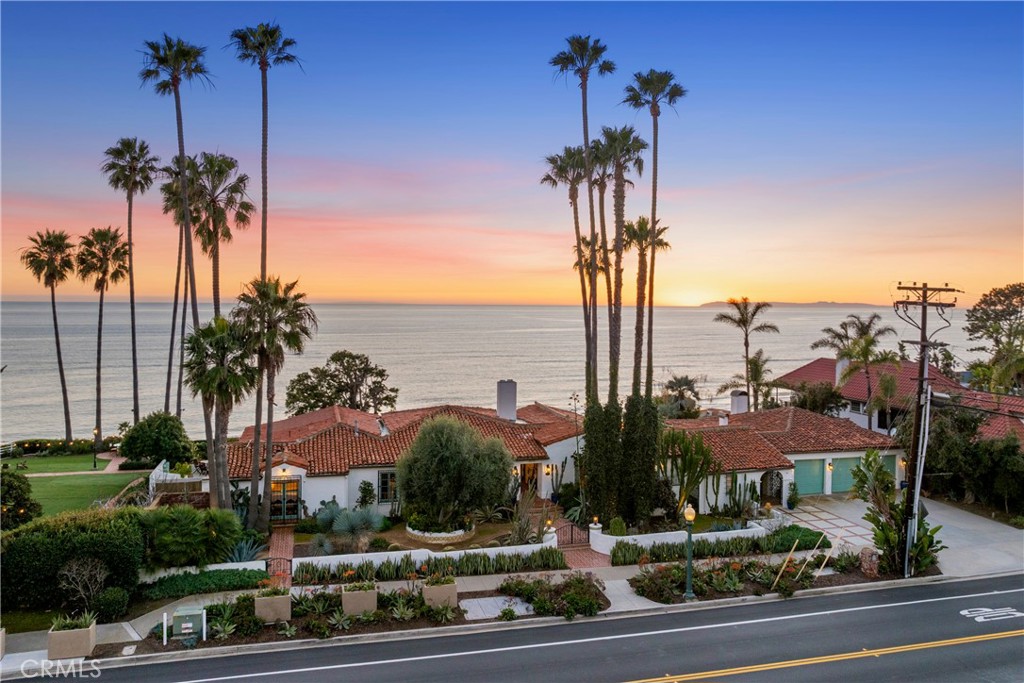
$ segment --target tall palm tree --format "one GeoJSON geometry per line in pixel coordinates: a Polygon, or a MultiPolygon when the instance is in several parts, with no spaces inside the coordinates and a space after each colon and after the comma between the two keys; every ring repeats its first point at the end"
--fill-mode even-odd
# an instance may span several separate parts
{"type": "MultiPolygon", "coordinates": [[[[714,321],[730,324],[740,330],[743,334],[744,352],[744,367],[747,378],[745,386],[748,396],[751,396],[751,383],[749,377],[750,360],[749,341],[751,333],[779,333],[778,327],[773,323],[756,323],[759,315],[771,308],[771,303],[761,302],[752,303],[747,296],[740,299],[730,298],[727,303],[734,308],[734,313],[720,313],[715,316],[714,321]]],[[[757,400],[754,395],[755,409],[757,400]]]]}
{"type": "MultiPolygon", "coordinates": [[[[675,81],[675,75],[670,71],[658,71],[651,69],[645,74],[641,72],[634,73],[634,83],[627,86],[625,90],[626,95],[623,102],[636,109],[648,108],[652,118],[652,197],[650,221],[654,225],[658,225],[657,209],[659,123],[662,103],[674,108],[677,101],[686,95],[687,91],[675,81]]],[[[645,394],[648,399],[652,396],[653,380],[653,332],[655,256],[657,250],[652,248],[651,254],[648,302],[648,324],[646,382],[645,394]]]]}
{"type": "Polygon", "coordinates": [[[835,351],[837,359],[850,361],[841,375],[838,382],[842,384],[859,371],[865,374],[867,406],[867,428],[872,429],[872,397],[871,368],[892,363],[899,363],[899,357],[894,351],[879,351],[878,346],[880,338],[897,334],[895,329],[888,325],[880,325],[882,318],[877,312],[864,317],[856,314],[851,314],[835,328],[827,327],[822,330],[824,336],[811,344],[812,349],[829,348],[835,351]]]}
{"type": "Polygon", "coordinates": [[[231,501],[226,446],[230,414],[234,407],[244,399],[256,384],[256,368],[252,361],[252,354],[244,331],[238,323],[230,322],[216,315],[212,322],[195,330],[185,341],[187,356],[185,361],[186,379],[193,396],[201,395],[203,400],[216,415],[215,441],[215,456],[210,461],[211,489],[213,507],[231,508],[231,501]]]}
{"type": "Polygon", "coordinates": [[[609,403],[617,402],[621,346],[623,269],[622,265],[625,235],[625,187],[633,183],[625,177],[630,170],[641,176],[643,169],[642,153],[647,147],[647,143],[638,137],[631,125],[618,128],[602,127],[602,142],[611,162],[613,181],[613,211],[615,227],[612,249],[614,253],[612,307],[612,313],[609,325],[610,348],[609,387],[609,403]]]}
{"type": "MultiPolygon", "coordinates": [[[[679,403],[682,409],[687,412],[692,412],[696,410],[700,397],[697,385],[698,378],[687,375],[674,375],[664,384],[664,389],[675,401],[679,403]]],[[[703,377],[699,381],[706,381],[703,377]]]]}
{"type": "MultiPolygon", "coordinates": [[[[138,74],[143,84],[152,82],[156,93],[161,96],[174,95],[178,149],[177,162],[182,206],[189,206],[188,175],[185,170],[186,161],[180,91],[181,83],[196,80],[203,83],[210,83],[209,73],[203,61],[205,48],[186,43],[179,38],[173,39],[165,33],[161,41],[146,41],[143,67],[138,74]]],[[[182,211],[185,265],[189,275],[188,280],[190,291],[193,330],[199,327],[199,321],[194,259],[191,235],[191,211],[182,211]]],[[[204,408],[204,424],[208,456],[211,452],[213,436],[210,412],[204,408]]]]}
{"type": "Polygon", "coordinates": [[[628,250],[636,248],[638,256],[636,307],[636,321],[634,335],[634,352],[632,385],[631,392],[633,396],[639,397],[641,388],[641,369],[643,365],[644,318],[645,309],[644,300],[648,280],[647,265],[648,255],[653,241],[655,250],[662,251],[671,247],[663,237],[668,227],[659,227],[652,240],[649,218],[641,216],[635,221],[626,221],[624,229],[624,249],[628,250]]]}
{"type": "MultiPolygon", "coordinates": [[[[561,154],[549,155],[546,159],[548,170],[542,178],[540,182],[553,188],[564,186],[568,189],[569,202],[572,209],[575,239],[576,268],[579,274],[585,334],[585,348],[589,351],[591,344],[591,310],[589,304],[587,282],[581,259],[583,240],[580,228],[579,215],[579,187],[585,178],[585,169],[583,148],[566,146],[561,154]]],[[[592,377],[589,371],[589,354],[588,356],[588,371],[585,378],[586,394],[590,394],[592,377]]]]}
{"type": "Polygon", "coordinates": [[[261,173],[262,200],[261,207],[261,252],[260,279],[267,279],[267,260],[268,166],[267,162],[268,144],[268,72],[271,66],[286,64],[297,64],[301,67],[299,59],[289,51],[297,42],[293,39],[284,37],[278,24],[259,23],[256,27],[248,27],[232,31],[231,36],[232,45],[236,48],[236,56],[241,61],[258,66],[261,74],[262,104],[261,173]]]}
{"type": "Polygon", "coordinates": [[[264,374],[266,379],[267,422],[265,444],[263,498],[257,516],[256,507],[259,473],[261,417],[258,413],[253,446],[253,467],[249,517],[250,525],[262,531],[268,529],[271,498],[271,477],[273,450],[273,428],[275,397],[275,378],[283,365],[286,352],[301,353],[304,349],[305,341],[311,338],[317,327],[317,317],[305,299],[306,294],[296,291],[297,281],[284,284],[277,277],[269,279],[256,279],[248,284],[238,298],[238,305],[232,314],[253,341],[256,350],[258,369],[257,391],[261,391],[264,374]]]}
{"type": "Polygon", "coordinates": [[[140,418],[135,296],[133,248],[133,201],[136,194],[141,196],[151,187],[158,169],[159,157],[151,154],[147,143],[136,138],[123,137],[115,145],[106,149],[104,162],[100,170],[107,175],[109,184],[112,188],[126,192],[128,213],[127,221],[128,270],[132,363],[133,393],[133,424],[137,424],[140,418]]]}
{"type": "MultiPolygon", "coordinates": [[[[614,72],[616,64],[603,58],[607,48],[600,40],[576,34],[567,38],[568,49],[558,53],[548,62],[563,75],[573,74],[579,79],[581,92],[584,169],[587,184],[591,249],[596,250],[598,244],[596,232],[595,214],[588,114],[588,88],[591,71],[595,70],[600,77],[614,72]]],[[[589,282],[590,302],[590,343],[587,349],[587,373],[590,378],[587,399],[588,403],[597,403],[597,324],[596,310],[597,258],[592,254],[589,282]]]]}
{"type": "Polygon", "coordinates": [[[744,374],[737,373],[727,382],[718,387],[718,394],[726,391],[745,387],[752,402],[752,410],[756,412],[759,408],[762,395],[770,397],[770,389],[776,386],[775,382],[768,377],[773,373],[767,366],[771,359],[765,356],[763,349],[759,349],[747,359],[744,374]]]}
{"type": "Polygon", "coordinates": [[[72,441],[72,432],[68,393],[62,357],[55,294],[56,286],[66,281],[70,275],[74,273],[74,246],[69,235],[64,231],[53,231],[48,229],[28,238],[32,245],[23,249],[20,258],[25,267],[46,287],[50,290],[51,303],[58,367],[62,393],[65,427],[65,441],[72,441]]]}
{"type": "Polygon", "coordinates": [[[215,318],[221,316],[220,299],[220,244],[231,242],[232,234],[230,223],[234,222],[236,229],[248,228],[255,206],[248,200],[246,192],[249,179],[248,174],[238,174],[238,160],[226,155],[201,152],[195,184],[197,208],[201,216],[195,227],[195,234],[204,253],[210,257],[212,262],[212,287],[215,318]]]}
{"type": "Polygon", "coordinates": [[[87,235],[81,237],[76,257],[78,276],[84,281],[93,279],[94,290],[99,293],[99,306],[97,344],[96,387],[96,413],[94,433],[94,447],[98,452],[102,446],[101,403],[101,373],[103,314],[103,308],[105,293],[111,284],[116,284],[128,276],[128,247],[119,230],[108,228],[92,228],[87,235]]]}
{"type": "MultiPolygon", "coordinates": [[[[610,243],[608,239],[606,216],[606,196],[609,185],[613,180],[610,152],[601,138],[592,141],[591,146],[592,172],[593,177],[592,181],[598,192],[597,204],[598,208],[599,242],[597,250],[598,264],[598,274],[603,276],[605,286],[606,306],[609,325],[609,366],[613,359],[612,355],[611,322],[613,315],[613,300],[610,249],[610,243]]],[[[596,316],[596,307],[593,314],[596,316]]]]}

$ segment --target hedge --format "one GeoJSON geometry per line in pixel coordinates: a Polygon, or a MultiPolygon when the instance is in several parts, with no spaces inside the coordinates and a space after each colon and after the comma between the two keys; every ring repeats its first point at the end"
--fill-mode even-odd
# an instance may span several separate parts
{"type": "MultiPolygon", "coordinates": [[[[831,548],[830,540],[821,532],[797,525],[789,525],[763,537],[738,537],[725,539],[709,540],[697,538],[693,542],[693,557],[697,559],[711,557],[733,557],[758,554],[788,553],[793,546],[794,541],[799,541],[795,550],[811,550],[821,540],[818,549],[831,548]]],[[[617,541],[613,547],[611,553],[611,565],[616,566],[638,564],[641,558],[646,556],[648,561],[657,563],[677,561],[686,557],[686,543],[654,543],[648,550],[633,542],[617,541]]]]}
{"type": "Polygon", "coordinates": [[[265,570],[241,569],[228,569],[201,571],[195,574],[181,574],[164,577],[151,584],[144,584],[139,587],[144,600],[177,599],[191,595],[224,591],[253,589],[259,587],[260,582],[270,578],[265,570]]]}
{"type": "Polygon", "coordinates": [[[142,511],[137,508],[119,508],[114,510],[100,509],[70,511],[51,517],[36,520],[4,534],[0,540],[1,555],[0,572],[5,600],[29,607],[61,607],[63,595],[57,590],[59,570],[72,558],[93,557],[103,562],[109,571],[106,585],[133,591],[137,583],[145,552],[145,543],[140,521],[142,511]]]}

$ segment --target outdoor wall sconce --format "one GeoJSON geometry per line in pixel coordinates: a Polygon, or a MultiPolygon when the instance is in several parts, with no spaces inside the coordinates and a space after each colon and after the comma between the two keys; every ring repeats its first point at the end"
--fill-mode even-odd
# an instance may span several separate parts
{"type": "Polygon", "coordinates": [[[830,473],[831,472],[834,470],[834,466],[832,462],[829,462],[827,465],[827,469],[830,473]]]}
{"type": "Polygon", "coordinates": [[[288,472],[287,468],[281,468],[281,470],[279,472],[280,475],[285,477],[288,476],[288,472]]]}
{"type": "Polygon", "coordinates": [[[545,476],[550,476],[552,471],[552,468],[550,464],[546,464],[548,465],[545,465],[544,472],[545,476]]]}
{"type": "Polygon", "coordinates": [[[904,456],[900,460],[900,464],[901,468],[906,469],[907,465],[907,460],[904,456]]]}
{"type": "Polygon", "coordinates": [[[512,475],[514,476],[518,476],[519,472],[517,467],[513,467],[511,471],[512,475]]]}

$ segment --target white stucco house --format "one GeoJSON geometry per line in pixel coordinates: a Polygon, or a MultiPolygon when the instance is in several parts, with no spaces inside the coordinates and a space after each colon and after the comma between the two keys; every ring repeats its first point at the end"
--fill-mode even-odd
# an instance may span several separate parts
{"type": "MultiPolygon", "coordinates": [[[[336,406],[274,422],[274,446],[271,511],[273,520],[290,521],[314,512],[322,502],[335,498],[341,507],[354,507],[362,481],[371,482],[377,497],[377,510],[383,514],[391,514],[397,501],[396,464],[426,420],[439,416],[453,417],[469,424],[486,437],[500,438],[515,461],[515,469],[524,490],[534,490],[540,498],[550,497],[558,468],[566,467],[562,475],[567,483],[574,480],[572,455],[582,441],[582,418],[573,412],[535,403],[517,409],[515,383],[507,379],[499,383],[497,409],[449,405],[403,410],[378,415],[336,406]]],[[[249,427],[228,449],[230,480],[247,489],[251,475],[253,427],[249,427]]]]}

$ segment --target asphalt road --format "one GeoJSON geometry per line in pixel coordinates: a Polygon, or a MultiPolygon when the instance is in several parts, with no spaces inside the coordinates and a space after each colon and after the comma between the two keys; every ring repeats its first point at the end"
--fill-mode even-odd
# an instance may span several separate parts
{"type": "Polygon", "coordinates": [[[133,681],[190,682],[251,681],[255,683],[304,682],[438,681],[443,683],[521,681],[570,682],[659,680],[828,681],[977,681],[1018,683],[1024,679],[1024,575],[932,584],[854,593],[845,593],[655,615],[583,620],[540,627],[357,644],[325,644],[317,647],[200,659],[103,670],[100,682],[133,681]]]}

